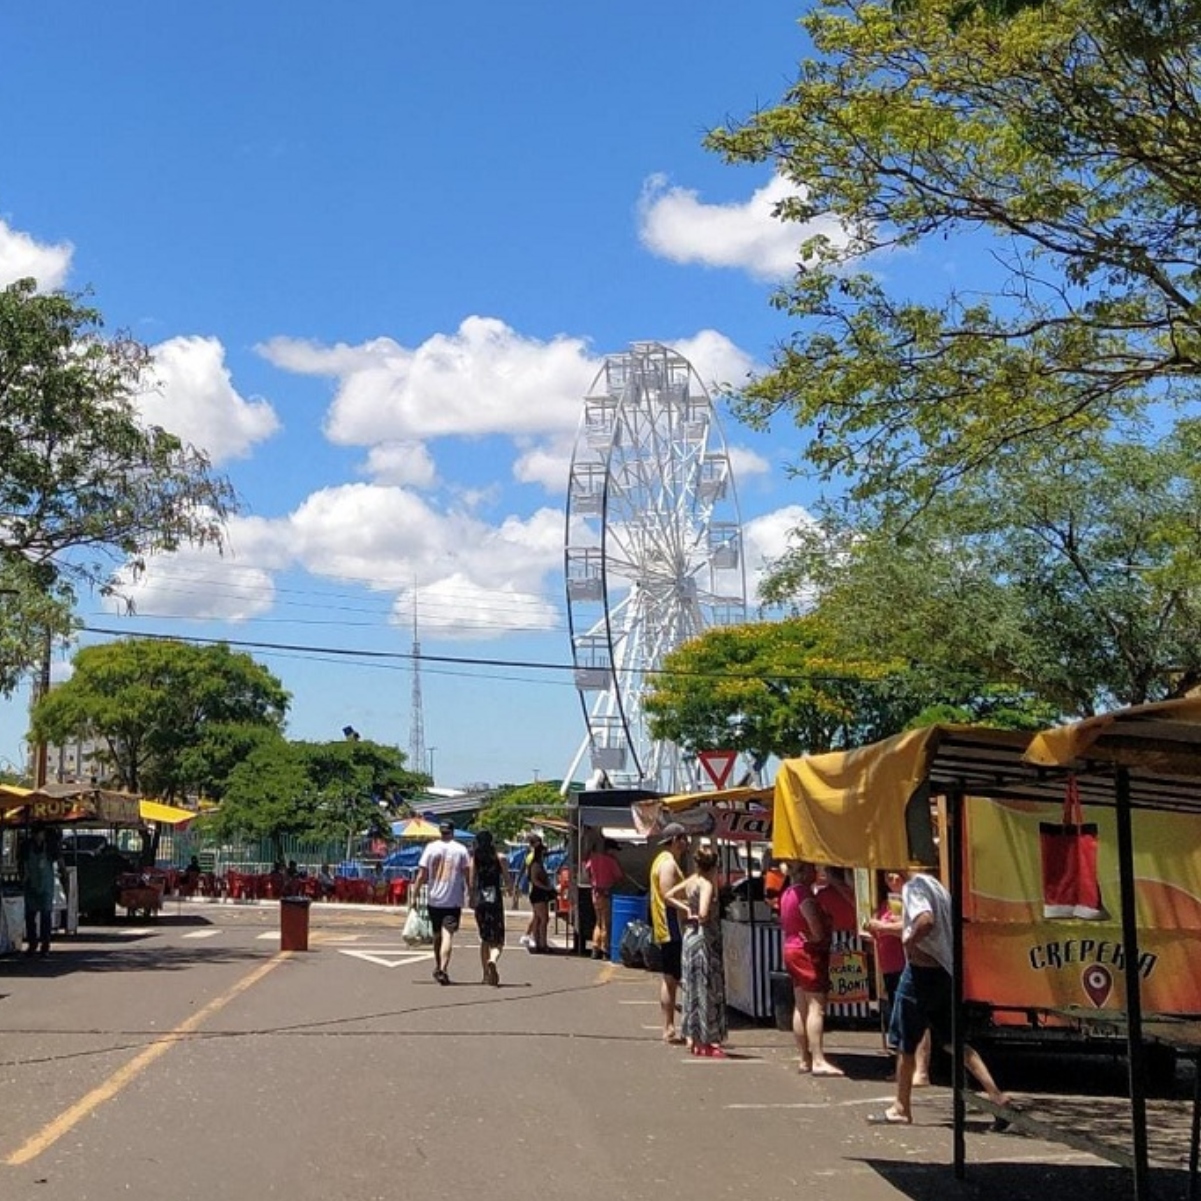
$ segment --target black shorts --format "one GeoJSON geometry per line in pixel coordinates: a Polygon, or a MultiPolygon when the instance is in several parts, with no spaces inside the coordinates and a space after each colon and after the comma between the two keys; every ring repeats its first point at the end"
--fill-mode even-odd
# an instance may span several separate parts
{"type": "Polygon", "coordinates": [[[682,971],[682,940],[673,940],[658,944],[661,956],[661,973],[676,980],[681,979],[682,971]]]}
{"type": "Polygon", "coordinates": [[[461,909],[457,907],[453,908],[443,908],[430,905],[428,911],[433,932],[436,938],[442,929],[446,929],[452,935],[458,931],[461,917],[461,909]]]}
{"type": "Polygon", "coordinates": [[[535,886],[531,886],[529,897],[532,904],[537,904],[541,903],[548,904],[555,899],[556,893],[554,889],[535,886]]]}

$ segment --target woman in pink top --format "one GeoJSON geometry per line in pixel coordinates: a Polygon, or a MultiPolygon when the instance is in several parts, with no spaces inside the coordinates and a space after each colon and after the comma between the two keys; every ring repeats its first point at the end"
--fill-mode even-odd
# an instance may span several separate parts
{"type": "Polygon", "coordinates": [[[611,906],[612,890],[623,877],[624,873],[620,863],[612,852],[612,844],[605,841],[594,848],[585,863],[592,891],[592,898],[595,916],[595,925],[592,935],[592,957],[596,959],[608,959],[610,950],[611,906]]]}
{"type": "MultiPolygon", "coordinates": [[[[901,893],[905,879],[904,873],[894,870],[883,872],[885,893],[873,917],[865,923],[864,935],[872,941],[883,988],[883,994],[880,998],[881,1027],[885,1035],[889,1027],[893,1001],[906,960],[901,937],[903,931],[901,893]]],[[[918,1047],[914,1087],[928,1087],[931,1042],[928,1030],[918,1047]]]]}
{"type": "Polygon", "coordinates": [[[816,869],[812,863],[796,862],[791,865],[789,885],[781,895],[780,920],[783,937],[783,959],[794,988],[793,1031],[800,1055],[799,1072],[821,1076],[842,1076],[843,1072],[827,1059],[824,1052],[824,1019],[830,984],[830,932],[828,923],[814,895],[816,869]]]}

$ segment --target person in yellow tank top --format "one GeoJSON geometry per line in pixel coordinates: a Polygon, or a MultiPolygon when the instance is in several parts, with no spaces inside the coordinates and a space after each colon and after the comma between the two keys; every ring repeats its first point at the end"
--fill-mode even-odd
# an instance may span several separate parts
{"type": "Polygon", "coordinates": [[[653,939],[659,948],[662,960],[660,995],[660,1003],[663,1020],[663,1038],[665,1042],[678,1045],[684,1041],[677,1033],[675,1025],[676,1000],[681,972],[682,932],[675,907],[668,905],[665,899],[667,892],[683,880],[682,863],[688,849],[688,833],[682,824],[675,822],[665,826],[660,835],[661,850],[652,863],[650,873],[650,909],[653,939]]]}

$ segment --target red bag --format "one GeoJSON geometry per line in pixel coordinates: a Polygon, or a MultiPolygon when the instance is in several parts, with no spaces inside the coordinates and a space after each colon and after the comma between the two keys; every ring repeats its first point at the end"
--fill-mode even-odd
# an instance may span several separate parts
{"type": "Polygon", "coordinates": [[[1085,824],[1082,819],[1082,809],[1075,777],[1070,777],[1066,786],[1062,824],[1043,823],[1039,825],[1044,903],[1044,917],[1105,920],[1108,916],[1102,902],[1097,870],[1098,829],[1095,823],[1085,824]]]}

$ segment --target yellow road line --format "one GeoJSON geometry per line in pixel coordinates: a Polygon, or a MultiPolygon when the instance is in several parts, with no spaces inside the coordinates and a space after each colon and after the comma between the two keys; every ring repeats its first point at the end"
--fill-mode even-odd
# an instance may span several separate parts
{"type": "Polygon", "coordinates": [[[3,1161],[6,1166],[18,1166],[28,1162],[44,1152],[99,1106],[114,1097],[185,1035],[194,1031],[238,996],[257,983],[282,962],[291,956],[291,952],[283,952],[251,971],[224,994],[216,998],[179,1025],[149,1045],[129,1062],[43,1128],[3,1161]]]}

